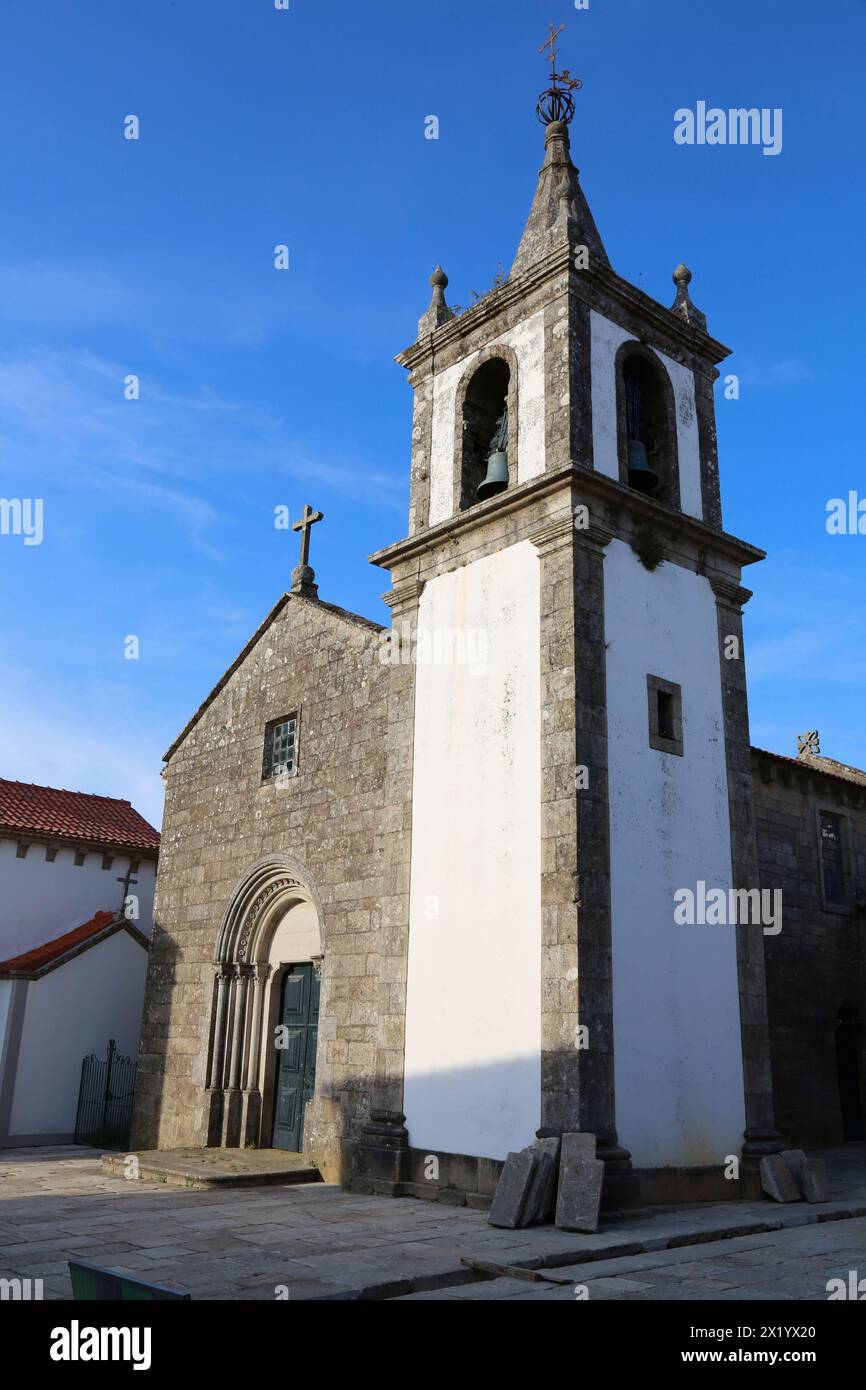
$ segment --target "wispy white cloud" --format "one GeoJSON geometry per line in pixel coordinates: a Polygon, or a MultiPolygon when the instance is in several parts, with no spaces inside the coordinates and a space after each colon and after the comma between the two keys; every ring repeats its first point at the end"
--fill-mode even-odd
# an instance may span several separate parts
{"type": "Polygon", "coordinates": [[[375,338],[390,342],[395,322],[399,323],[400,305],[359,303],[356,318],[345,298],[335,305],[329,284],[316,282],[309,267],[307,275],[272,271],[271,248],[262,247],[261,268],[268,267],[266,278],[251,273],[248,262],[229,264],[213,270],[196,262],[192,276],[188,265],[169,266],[138,258],[133,276],[97,265],[34,258],[0,261],[0,319],[7,324],[53,334],[71,330],[115,329],[154,341],[244,348],[260,348],[277,334],[288,331],[306,343],[332,344],[338,333],[344,357],[365,362],[380,360],[370,341],[375,338]]]}
{"type": "Polygon", "coordinates": [[[834,682],[843,685],[863,683],[866,678],[866,619],[863,612],[862,577],[856,571],[823,566],[796,552],[789,552],[764,565],[760,584],[755,576],[756,594],[746,611],[748,642],[748,673],[751,682],[797,683],[803,685],[834,682]]]}
{"type": "Polygon", "coordinates": [[[216,281],[210,294],[201,292],[200,278],[193,286],[178,276],[170,279],[161,267],[139,264],[133,285],[119,272],[106,271],[104,267],[35,260],[0,262],[0,313],[4,322],[57,333],[70,329],[115,328],[155,337],[170,334],[171,340],[247,347],[260,345],[291,319],[291,301],[278,295],[240,291],[216,281]]]}
{"type": "Polygon", "coordinates": [[[811,365],[801,360],[792,358],[758,363],[746,359],[741,365],[735,361],[732,368],[725,364],[724,372],[731,370],[738,375],[742,385],[754,390],[777,390],[800,385],[805,382],[816,379],[817,373],[811,365]]]}
{"type": "Polygon", "coordinates": [[[5,321],[60,329],[73,325],[80,327],[128,322],[141,308],[140,297],[118,277],[99,268],[79,265],[66,265],[54,261],[0,262],[0,313],[5,321]]]}
{"type": "Polygon", "coordinates": [[[130,724],[128,704],[116,704],[113,715],[110,703],[101,708],[97,719],[93,711],[75,703],[74,693],[51,687],[26,668],[11,669],[4,662],[4,681],[0,696],[0,772],[5,778],[126,799],[158,829],[162,820],[163,784],[160,776],[163,750],[151,733],[130,724]]]}
{"type": "Polygon", "coordinates": [[[0,357],[0,444],[9,463],[18,464],[42,478],[75,476],[77,486],[104,491],[107,487],[137,494],[145,505],[162,509],[184,523],[188,542],[213,559],[223,554],[215,533],[230,520],[214,497],[237,498],[251,476],[278,489],[280,478],[318,482],[342,494],[402,514],[405,506],[402,480],[381,470],[330,462],[293,437],[278,414],[263,406],[225,399],[207,386],[186,394],[164,389],[157,379],[142,377],[140,400],[124,399],[125,365],[89,352],[45,349],[0,357]]]}

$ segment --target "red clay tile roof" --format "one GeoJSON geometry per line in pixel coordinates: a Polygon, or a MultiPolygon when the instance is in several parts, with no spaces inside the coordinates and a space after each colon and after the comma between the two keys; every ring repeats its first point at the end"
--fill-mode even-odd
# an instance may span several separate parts
{"type": "Polygon", "coordinates": [[[116,913],[109,911],[101,911],[84,924],[36,948],[0,963],[0,977],[12,974],[34,974],[102,932],[116,920],[116,913]]]}
{"type": "Polygon", "coordinates": [[[0,779],[0,835],[23,837],[30,835],[109,848],[125,848],[153,855],[159,849],[160,834],[125,800],[28,784],[0,779]]]}

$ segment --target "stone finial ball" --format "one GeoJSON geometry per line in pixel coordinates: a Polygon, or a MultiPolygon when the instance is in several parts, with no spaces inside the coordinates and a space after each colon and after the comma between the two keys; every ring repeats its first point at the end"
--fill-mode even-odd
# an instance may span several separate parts
{"type": "Polygon", "coordinates": [[[432,287],[440,286],[444,289],[448,286],[449,280],[441,265],[438,265],[431,276],[429,282],[432,287]]]}
{"type": "Polygon", "coordinates": [[[679,285],[682,284],[687,286],[692,281],[692,273],[685,264],[681,263],[677,267],[673,273],[673,282],[679,285]]]}

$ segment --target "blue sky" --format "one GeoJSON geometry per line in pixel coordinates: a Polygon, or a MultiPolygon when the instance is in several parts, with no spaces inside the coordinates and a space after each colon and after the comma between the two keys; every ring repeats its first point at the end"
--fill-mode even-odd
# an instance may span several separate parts
{"type": "Polygon", "coordinates": [[[682,259],[693,269],[692,294],[716,336],[736,350],[725,368],[741,375],[740,400],[717,399],[726,528],[769,551],[768,561],[748,571],[747,646],[753,742],[791,754],[797,731],[818,726],[825,753],[866,766],[864,596],[866,536],[828,536],[826,501],[866,486],[862,413],[862,72],[866,3],[733,0],[710,8],[685,0],[594,0],[581,12],[568,0],[456,0],[432,6],[398,0],[292,0],[287,13],[268,0],[192,0],[45,6],[6,0],[2,20],[0,268],[0,495],[44,498],[45,538],[39,547],[0,536],[0,769],[5,776],[127,797],[159,824],[161,754],[289,582],[297,539],[273,528],[274,506],[322,508],[312,551],[322,597],[384,621],[386,576],[366,563],[367,554],[405,533],[412,393],[392,356],[412,341],[437,260],[448,270],[450,299],[465,304],[511,262],[531,200],[544,139],[533,110],[546,73],[537,51],[551,19],[567,23],[562,61],[583,79],[571,145],[614,269],[666,304],[673,301],[672,269],[682,259]],[[674,111],[697,104],[782,108],[783,151],[674,144],[674,111]],[[275,244],[290,246],[291,270],[273,270],[275,244]],[[140,375],[141,400],[124,401],[123,378],[140,375]],[[141,118],[139,142],[122,138],[128,113],[141,118]],[[124,660],[125,635],[140,637],[140,660],[124,660]],[[427,115],[439,116],[440,140],[424,140],[427,115]]]}

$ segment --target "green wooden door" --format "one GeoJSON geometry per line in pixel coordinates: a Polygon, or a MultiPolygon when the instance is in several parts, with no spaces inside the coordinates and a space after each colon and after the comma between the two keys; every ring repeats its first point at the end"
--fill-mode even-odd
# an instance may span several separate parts
{"type": "Polygon", "coordinates": [[[320,981],[311,963],[290,967],[283,981],[280,1018],[279,1022],[273,1134],[273,1147],[293,1152],[301,1152],[303,1136],[304,1104],[314,1095],[320,981]]]}

